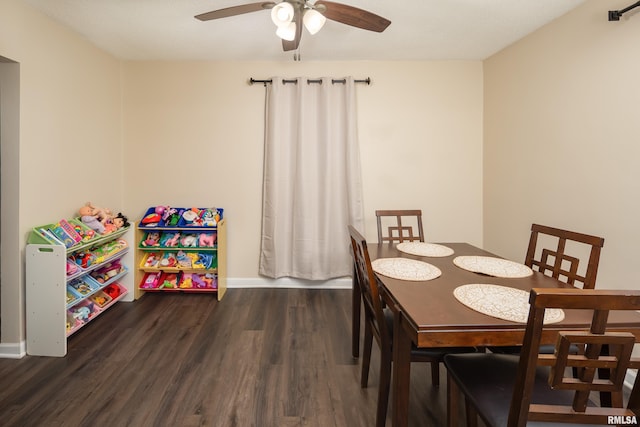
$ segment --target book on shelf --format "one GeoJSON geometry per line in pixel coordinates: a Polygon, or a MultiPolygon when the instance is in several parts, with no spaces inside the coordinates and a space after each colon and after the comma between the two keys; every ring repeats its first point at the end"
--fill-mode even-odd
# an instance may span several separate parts
{"type": "Polygon", "coordinates": [[[61,219],[59,223],[59,225],[65,232],[67,234],[77,243],[78,243],[82,241],[82,237],[76,230],[67,220],[63,219],[61,219]]]}
{"type": "Polygon", "coordinates": [[[68,248],[73,246],[82,240],[82,238],[75,230],[66,220],[62,219],[49,230],[68,248]]]}
{"type": "Polygon", "coordinates": [[[47,240],[54,244],[64,245],[65,244],[48,229],[44,228],[41,228],[38,230],[43,237],[47,240]]]}

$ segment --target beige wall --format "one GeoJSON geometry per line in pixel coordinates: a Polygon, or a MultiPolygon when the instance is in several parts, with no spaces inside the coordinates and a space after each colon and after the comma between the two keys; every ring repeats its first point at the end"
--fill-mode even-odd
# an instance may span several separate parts
{"type": "Polygon", "coordinates": [[[295,62],[286,63],[268,62],[209,62],[128,62],[124,68],[124,144],[126,148],[124,193],[127,210],[140,217],[150,205],[165,204],[176,206],[223,206],[228,222],[228,275],[230,279],[257,278],[260,236],[264,116],[264,88],[260,85],[248,85],[248,78],[268,78],[272,76],[340,76],[370,77],[373,84],[357,86],[359,132],[363,173],[367,239],[376,240],[374,209],[419,208],[424,212],[427,237],[434,241],[466,241],[482,245],[482,71],[480,62],[295,62]]]}
{"type": "MultiPolygon", "coordinates": [[[[19,147],[5,147],[4,144],[16,145],[14,140],[3,141],[2,154],[9,150],[11,158],[2,158],[2,299],[2,343],[24,344],[24,245],[31,227],[74,215],[78,206],[89,200],[117,209],[122,207],[121,101],[121,76],[120,61],[92,46],[76,34],[50,20],[18,0],[3,0],[0,4],[0,55],[19,63],[20,101],[19,147]],[[10,200],[5,200],[5,184],[11,183],[10,200]]],[[[0,345],[0,354],[6,349],[0,345]]],[[[16,347],[7,349],[10,354],[16,347]]]]}
{"type": "Polygon", "coordinates": [[[639,254],[640,228],[637,221],[640,216],[640,121],[638,117],[640,98],[638,41],[640,37],[640,15],[631,13],[618,22],[607,22],[607,11],[625,8],[629,2],[625,0],[608,1],[590,0],[572,12],[484,62],[484,242],[487,249],[516,260],[524,259],[530,224],[536,222],[602,236],[605,240],[600,266],[598,288],[638,288],[640,284],[634,280],[639,254]]]}
{"type": "Polygon", "coordinates": [[[360,133],[368,239],[375,239],[374,209],[383,208],[423,208],[428,239],[482,243],[481,193],[482,185],[482,70],[480,62],[379,62],[303,63],[122,62],[88,44],[81,37],[16,0],[0,2],[0,55],[19,63],[20,101],[19,146],[12,148],[15,164],[3,169],[3,185],[10,169],[14,192],[8,204],[3,201],[2,219],[14,232],[2,235],[2,340],[0,354],[11,354],[24,345],[24,245],[31,227],[74,215],[79,205],[89,200],[138,218],[148,206],[156,204],[218,206],[225,208],[229,224],[229,277],[238,281],[257,279],[260,227],[264,88],[247,84],[248,77],[349,75],[372,78],[373,85],[358,87],[360,133]]]}

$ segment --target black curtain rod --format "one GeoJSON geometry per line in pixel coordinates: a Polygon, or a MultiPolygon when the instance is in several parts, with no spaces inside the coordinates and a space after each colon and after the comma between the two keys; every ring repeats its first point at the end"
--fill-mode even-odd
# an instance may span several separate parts
{"type": "Polygon", "coordinates": [[[608,20],[611,21],[619,21],[622,15],[627,12],[635,8],[640,6],[640,1],[637,2],[623,9],[615,11],[609,11],[608,14],[608,20]]]}
{"type": "MultiPolygon", "coordinates": [[[[255,83],[261,83],[266,86],[267,83],[272,83],[272,79],[258,79],[250,78],[249,83],[251,86],[255,83]]],[[[371,80],[368,76],[366,79],[354,80],[355,83],[364,83],[370,86],[371,80]]],[[[307,84],[316,83],[322,83],[322,79],[307,79],[307,84]]],[[[332,84],[339,83],[346,83],[346,79],[332,79],[332,84]]],[[[297,79],[283,79],[283,83],[297,83],[297,79]]]]}

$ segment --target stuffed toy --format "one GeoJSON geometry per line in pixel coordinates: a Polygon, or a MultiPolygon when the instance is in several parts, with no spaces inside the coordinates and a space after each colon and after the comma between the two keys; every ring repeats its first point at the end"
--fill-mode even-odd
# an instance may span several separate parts
{"type": "Polygon", "coordinates": [[[147,235],[146,239],[142,242],[142,246],[148,247],[152,247],[159,246],[160,233],[158,232],[149,232],[147,235]]]}
{"type": "Polygon", "coordinates": [[[212,233],[200,233],[199,236],[199,243],[198,243],[200,247],[214,247],[214,246],[216,239],[216,234],[212,233]]]}
{"type": "Polygon", "coordinates": [[[186,234],[188,235],[184,235],[180,240],[180,243],[182,247],[196,247],[197,243],[197,238],[195,234],[186,234]]]}
{"type": "Polygon", "coordinates": [[[81,221],[86,225],[99,234],[104,234],[105,230],[104,224],[99,220],[98,216],[94,212],[94,210],[91,206],[89,202],[79,209],[79,213],[81,221]]]}

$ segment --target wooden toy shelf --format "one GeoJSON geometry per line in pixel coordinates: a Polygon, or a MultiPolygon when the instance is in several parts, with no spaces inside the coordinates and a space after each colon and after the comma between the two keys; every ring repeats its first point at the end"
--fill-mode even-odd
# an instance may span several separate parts
{"type": "Polygon", "coordinates": [[[135,240],[136,244],[135,271],[135,299],[139,298],[146,292],[173,292],[216,293],[218,301],[222,299],[227,290],[226,275],[226,219],[220,219],[215,226],[164,226],[158,225],[148,226],[138,222],[136,226],[135,240]],[[158,233],[164,235],[177,233],[182,237],[188,235],[215,234],[215,242],[208,246],[199,246],[197,241],[192,245],[182,245],[180,240],[176,237],[176,242],[170,246],[158,243],[152,246],[146,246],[142,243],[147,240],[149,233],[158,233]]]}

